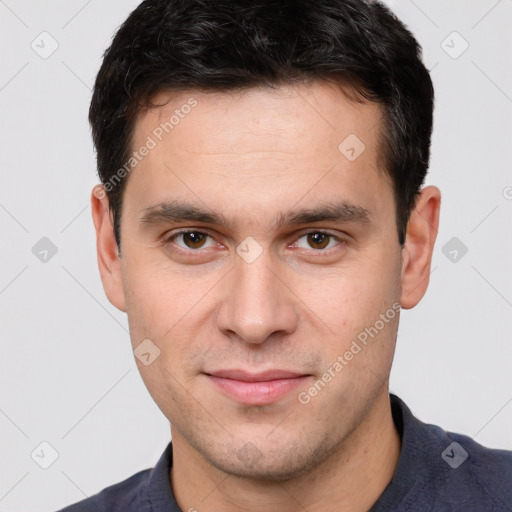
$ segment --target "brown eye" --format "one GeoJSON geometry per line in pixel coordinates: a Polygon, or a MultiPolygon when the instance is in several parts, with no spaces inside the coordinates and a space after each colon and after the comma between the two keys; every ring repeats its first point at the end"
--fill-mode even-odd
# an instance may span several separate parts
{"type": "Polygon", "coordinates": [[[336,236],[327,232],[319,231],[312,231],[299,237],[295,245],[300,248],[312,250],[319,252],[326,252],[330,249],[334,248],[342,243],[342,240],[336,236]]]}
{"type": "Polygon", "coordinates": [[[316,232],[318,233],[308,233],[307,238],[308,244],[314,249],[324,249],[328,245],[330,240],[332,237],[325,233],[316,232]]]}
{"type": "Polygon", "coordinates": [[[195,249],[200,248],[204,245],[206,237],[205,234],[197,232],[189,232],[185,233],[182,233],[183,241],[188,248],[195,249]]]}
{"type": "Polygon", "coordinates": [[[207,240],[212,238],[209,235],[205,233],[197,231],[183,231],[174,234],[167,239],[167,242],[172,242],[182,249],[202,249],[214,246],[215,242],[213,240],[209,241],[207,240]],[[207,245],[208,241],[211,245],[207,245]]]}

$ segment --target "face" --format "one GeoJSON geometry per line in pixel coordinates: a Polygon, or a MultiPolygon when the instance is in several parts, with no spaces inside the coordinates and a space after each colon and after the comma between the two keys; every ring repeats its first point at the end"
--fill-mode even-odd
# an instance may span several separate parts
{"type": "Polygon", "coordinates": [[[114,256],[102,274],[109,299],[128,314],[133,349],[145,340],[145,362],[136,361],[149,392],[172,425],[173,442],[181,442],[207,462],[228,473],[276,481],[304,473],[322,461],[360,425],[377,397],[385,393],[395,345],[404,266],[396,228],[393,189],[378,156],[380,108],[375,104],[357,104],[332,85],[317,84],[274,89],[251,89],[241,93],[204,93],[193,91],[158,97],[158,103],[164,105],[141,115],[136,124],[132,148],[152,147],[130,173],[124,194],[121,221],[121,258],[114,256]],[[171,128],[161,128],[175,114],[171,128]]]}

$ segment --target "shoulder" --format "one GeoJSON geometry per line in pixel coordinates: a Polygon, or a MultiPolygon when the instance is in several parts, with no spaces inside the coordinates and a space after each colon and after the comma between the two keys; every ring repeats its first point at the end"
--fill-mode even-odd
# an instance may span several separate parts
{"type": "Polygon", "coordinates": [[[109,486],[93,496],[60,510],[59,512],[149,512],[153,510],[167,510],[174,512],[179,512],[172,490],[169,477],[169,471],[172,466],[172,442],[169,442],[159,459],[154,468],[141,471],[114,485],[109,486]]]}
{"type": "Polygon", "coordinates": [[[441,458],[444,464],[443,473],[447,479],[443,488],[446,494],[453,494],[453,490],[457,490],[460,497],[462,492],[466,497],[469,510],[509,510],[512,503],[512,451],[488,448],[478,443],[469,436],[450,432],[445,432],[440,429],[439,438],[446,445],[441,453],[441,458]],[[490,506],[494,508],[481,508],[490,506]]]}
{"type": "MultiPolygon", "coordinates": [[[[509,511],[512,500],[512,451],[488,448],[478,443],[469,436],[444,430],[438,426],[420,422],[403,403],[399,401],[403,418],[404,436],[407,446],[407,469],[415,472],[410,482],[412,488],[408,498],[415,498],[430,505],[429,510],[501,511],[509,511]]],[[[395,397],[395,405],[398,405],[395,397]]]]}
{"type": "Polygon", "coordinates": [[[123,481],[105,488],[100,492],[88,498],[67,507],[58,512],[119,512],[142,511],[147,509],[144,506],[146,498],[146,490],[151,470],[147,469],[139,472],[135,474],[123,481]]]}

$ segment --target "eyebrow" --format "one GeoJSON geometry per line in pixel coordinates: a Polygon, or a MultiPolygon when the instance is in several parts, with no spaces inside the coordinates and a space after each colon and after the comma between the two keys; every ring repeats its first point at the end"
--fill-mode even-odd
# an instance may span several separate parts
{"type": "MultiPolygon", "coordinates": [[[[346,223],[369,223],[372,219],[372,213],[368,209],[344,201],[333,203],[322,203],[313,208],[296,209],[286,212],[279,212],[275,218],[272,228],[278,229],[284,226],[289,226],[327,221],[334,221],[346,223]]],[[[194,204],[177,200],[171,200],[144,209],[139,221],[144,225],[150,225],[162,223],[173,223],[185,221],[193,221],[213,225],[228,227],[230,223],[222,213],[201,208],[194,204]]]]}

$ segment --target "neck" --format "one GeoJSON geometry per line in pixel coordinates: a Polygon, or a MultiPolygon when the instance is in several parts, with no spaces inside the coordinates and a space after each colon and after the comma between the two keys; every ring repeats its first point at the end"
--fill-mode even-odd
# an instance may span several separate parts
{"type": "Polygon", "coordinates": [[[263,509],[269,512],[295,512],[302,509],[311,512],[328,512],[342,510],[346,512],[367,511],[377,500],[391,480],[399,457],[400,447],[400,438],[393,422],[387,387],[381,392],[362,423],[323,462],[308,473],[297,478],[283,482],[265,482],[249,480],[224,473],[210,464],[188,444],[179,432],[173,432],[173,466],[170,477],[174,494],[179,505],[184,511],[213,512],[255,512],[263,509]]]}

